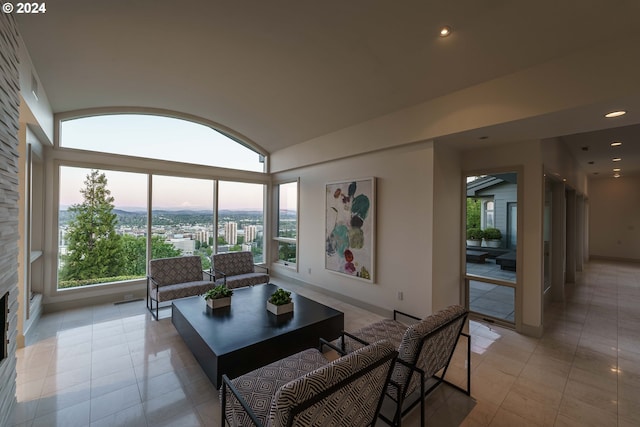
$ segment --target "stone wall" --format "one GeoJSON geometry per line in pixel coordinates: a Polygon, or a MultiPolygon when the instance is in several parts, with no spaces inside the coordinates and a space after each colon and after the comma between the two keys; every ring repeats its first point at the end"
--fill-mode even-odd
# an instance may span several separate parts
{"type": "Polygon", "coordinates": [[[15,22],[12,15],[0,13],[0,297],[9,291],[8,308],[8,325],[0,325],[0,327],[8,327],[7,340],[7,357],[0,361],[0,425],[11,425],[10,420],[16,401],[16,347],[18,302],[17,298],[18,268],[18,148],[19,113],[18,34],[15,22]]]}

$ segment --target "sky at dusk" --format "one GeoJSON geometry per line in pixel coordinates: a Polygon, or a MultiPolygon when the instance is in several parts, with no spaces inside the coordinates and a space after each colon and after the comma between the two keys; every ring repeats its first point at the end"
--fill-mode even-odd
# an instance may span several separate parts
{"type": "MultiPolygon", "coordinates": [[[[160,176],[153,176],[153,209],[174,209],[213,210],[213,181],[198,179],[160,176]]],[[[116,208],[138,208],[142,210],[146,209],[147,191],[147,175],[134,173],[103,170],[107,179],[107,186],[115,200],[114,204],[116,208]]],[[[242,210],[248,209],[255,210],[263,210],[263,196],[264,186],[259,184],[242,183],[223,181],[219,181],[219,209],[242,210]]],[[[83,199],[80,189],[84,188],[84,181],[90,172],[88,168],[60,167],[60,205],[65,208],[72,204],[82,203],[83,199]]]]}
{"type": "MultiPolygon", "coordinates": [[[[254,171],[262,171],[264,165],[260,163],[258,154],[206,126],[183,120],[164,117],[133,114],[90,117],[63,122],[61,130],[61,146],[128,155],[254,171]]],[[[161,176],[153,176],[153,209],[199,209],[213,210],[213,182],[209,180],[161,176]]],[[[103,170],[107,178],[107,186],[114,198],[115,208],[146,208],[147,194],[147,175],[143,174],[103,170]]],[[[263,209],[263,185],[220,181],[219,186],[219,209],[263,209]]],[[[80,191],[91,169],[62,166],[60,170],[60,204],[62,208],[83,202],[80,191]]]]}

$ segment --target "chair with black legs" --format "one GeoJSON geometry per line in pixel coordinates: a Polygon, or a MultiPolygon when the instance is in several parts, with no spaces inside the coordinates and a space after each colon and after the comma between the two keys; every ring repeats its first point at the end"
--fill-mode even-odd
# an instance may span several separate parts
{"type": "Polygon", "coordinates": [[[381,320],[354,332],[343,332],[342,336],[333,343],[343,351],[348,353],[379,339],[388,339],[398,350],[398,358],[390,379],[400,387],[390,386],[387,390],[387,396],[396,404],[396,409],[390,418],[381,413],[381,418],[390,425],[400,425],[401,419],[412,409],[420,403],[420,425],[424,426],[425,396],[442,383],[446,383],[470,396],[470,335],[463,332],[468,314],[467,310],[458,305],[453,305],[422,319],[394,310],[394,318],[381,320]],[[467,388],[463,388],[444,380],[458,342],[461,336],[466,337],[467,344],[466,353],[467,388]],[[398,321],[401,315],[416,322],[409,324],[398,321]]]}

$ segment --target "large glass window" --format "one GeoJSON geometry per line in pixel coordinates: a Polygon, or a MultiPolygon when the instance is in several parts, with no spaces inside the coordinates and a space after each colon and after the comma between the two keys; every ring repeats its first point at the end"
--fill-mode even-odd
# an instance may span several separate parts
{"type": "MultiPolygon", "coordinates": [[[[265,183],[219,181],[202,168],[195,169],[187,163],[257,171],[263,171],[264,158],[254,151],[206,126],[174,118],[136,114],[114,114],[61,121],[60,146],[66,150],[57,150],[56,156],[63,165],[59,167],[58,289],[145,279],[148,259],[189,255],[200,255],[203,269],[209,269],[212,252],[248,250],[252,252],[256,263],[264,262],[264,205],[265,183]],[[166,160],[162,162],[135,162],[125,159],[123,170],[131,166],[149,168],[148,172],[121,171],[114,158],[97,152],[166,160]],[[101,169],[90,168],[94,164],[109,165],[101,169]],[[88,167],[80,167],[85,161],[88,167]]],[[[232,176],[252,180],[256,174],[235,171],[232,176]]],[[[217,170],[221,175],[229,172],[217,170]]]]}
{"type": "Polygon", "coordinates": [[[218,181],[218,212],[217,253],[244,251],[249,251],[253,253],[255,263],[264,263],[264,198],[265,186],[261,184],[245,183],[225,181],[218,181]]]}
{"type": "Polygon", "coordinates": [[[495,219],[494,212],[494,208],[495,204],[493,200],[488,200],[484,202],[484,228],[494,228],[495,226],[494,217],[495,219]]]}
{"type": "Polygon", "coordinates": [[[295,267],[297,264],[297,249],[298,217],[297,213],[298,205],[298,182],[291,182],[278,185],[278,206],[277,233],[273,240],[277,240],[278,261],[288,267],[295,267]]]}
{"type": "Polygon", "coordinates": [[[213,213],[214,195],[213,190],[214,182],[210,180],[154,175],[152,187],[152,226],[151,231],[152,253],[151,259],[184,255],[201,255],[203,269],[210,268],[214,232],[213,219],[213,213]]]}
{"type": "Polygon", "coordinates": [[[265,172],[264,156],[220,132],[210,127],[190,121],[162,116],[139,114],[113,114],[78,118],[62,121],[60,125],[60,147],[70,148],[155,159],[260,172],[265,172]]]}
{"type": "Polygon", "coordinates": [[[59,171],[60,175],[58,224],[59,232],[58,289],[142,278],[146,276],[147,178],[145,174],[62,166],[59,171]]]}

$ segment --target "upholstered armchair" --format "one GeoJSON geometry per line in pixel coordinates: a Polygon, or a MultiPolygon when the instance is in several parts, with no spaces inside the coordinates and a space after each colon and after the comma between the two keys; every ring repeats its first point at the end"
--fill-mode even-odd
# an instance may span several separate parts
{"type": "Polygon", "coordinates": [[[215,278],[216,284],[222,284],[231,289],[247,286],[251,286],[264,283],[269,283],[269,268],[254,264],[252,252],[247,251],[233,252],[213,254],[211,260],[211,273],[215,278]],[[263,271],[256,271],[257,268],[263,271]]]}
{"type": "Polygon", "coordinates": [[[394,318],[381,320],[354,332],[345,332],[334,343],[346,352],[354,351],[369,343],[382,339],[388,339],[400,353],[390,379],[399,385],[399,394],[397,387],[388,387],[387,394],[395,403],[398,408],[391,419],[381,414],[381,418],[389,424],[399,425],[400,419],[419,403],[421,412],[421,426],[424,426],[424,397],[440,384],[444,382],[470,395],[470,336],[462,331],[468,315],[467,310],[458,305],[453,305],[422,319],[394,310],[394,318]],[[466,337],[467,345],[467,388],[464,389],[444,379],[460,336],[466,337]],[[408,324],[399,321],[398,317],[412,319],[415,323],[408,324]],[[417,391],[417,398],[407,401],[417,391]]]}
{"type": "Polygon", "coordinates": [[[224,374],[221,392],[222,417],[221,425],[240,426],[316,426],[339,425],[359,427],[373,425],[377,418],[397,353],[392,344],[385,340],[371,344],[330,362],[316,349],[308,349],[231,380],[224,374]]]}
{"type": "Polygon", "coordinates": [[[149,261],[147,281],[147,307],[151,314],[157,321],[158,317],[159,303],[165,301],[203,294],[208,290],[215,286],[211,277],[204,279],[210,273],[202,270],[202,264],[200,256],[182,256],[180,257],[162,258],[149,261]],[[155,302],[155,311],[153,307],[155,302]]]}

